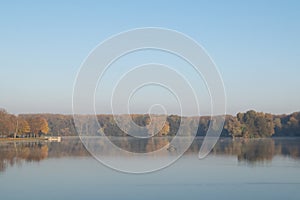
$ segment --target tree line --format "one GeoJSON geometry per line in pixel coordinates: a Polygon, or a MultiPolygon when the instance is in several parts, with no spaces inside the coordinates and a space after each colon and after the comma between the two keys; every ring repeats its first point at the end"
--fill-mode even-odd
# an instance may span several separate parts
{"type": "Polygon", "coordinates": [[[49,132],[49,128],[47,119],[43,117],[39,116],[29,115],[21,115],[17,116],[9,113],[5,110],[4,109],[0,109],[0,136],[5,137],[37,137],[43,135],[41,134],[46,134],[49,132]]]}
{"type": "MultiPolygon", "coordinates": [[[[275,115],[268,113],[258,112],[251,110],[244,113],[239,113],[235,116],[229,115],[225,115],[225,124],[221,136],[226,137],[232,137],[255,138],[277,136],[300,136],[300,112],[296,112],[288,115],[275,115]]],[[[0,137],[37,137],[47,133],[56,136],[78,136],[72,115],[50,114],[22,114],[17,116],[9,113],[5,110],[1,108],[0,113],[0,137]]],[[[130,116],[136,125],[147,128],[143,134],[147,135],[166,136],[175,136],[180,126],[187,132],[197,127],[197,136],[204,136],[212,122],[211,118],[207,116],[203,116],[199,118],[199,123],[196,123],[199,117],[183,117],[176,115],[164,116],[158,115],[151,118],[146,114],[135,114],[130,116]],[[160,122],[166,118],[165,124],[160,122]],[[184,120],[184,124],[180,123],[184,120]]],[[[97,115],[98,124],[88,124],[89,126],[82,127],[79,129],[87,129],[98,134],[104,134],[108,136],[127,136],[126,131],[134,131],[135,126],[128,124],[124,133],[117,124],[113,115],[97,115]],[[99,124],[101,128],[99,130],[99,124]]],[[[80,119],[88,122],[91,116],[87,115],[82,115],[80,119]]]]}

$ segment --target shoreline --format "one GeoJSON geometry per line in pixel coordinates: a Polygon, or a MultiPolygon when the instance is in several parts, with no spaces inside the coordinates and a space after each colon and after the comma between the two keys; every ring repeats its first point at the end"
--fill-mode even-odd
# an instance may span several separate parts
{"type": "MultiPolygon", "coordinates": [[[[228,137],[220,136],[218,140],[230,139],[231,140],[253,140],[272,139],[280,139],[284,138],[285,139],[300,139],[300,137],[295,136],[279,137],[281,136],[268,137],[250,138],[238,137],[232,138],[234,137],[228,137]]],[[[5,142],[16,141],[20,142],[37,141],[51,141],[51,139],[43,137],[38,137],[34,138],[0,138],[0,142],[5,142]]],[[[90,136],[90,138],[100,138],[104,137],[113,138],[131,138],[128,136],[90,136]]],[[[80,137],[78,136],[51,136],[54,138],[60,137],[62,139],[80,139],[80,137]]],[[[152,137],[155,138],[173,138],[170,136],[160,136],[158,137],[152,137]]],[[[195,139],[197,138],[199,139],[203,139],[206,137],[204,136],[196,136],[195,139]]]]}
{"type": "Polygon", "coordinates": [[[0,138],[0,142],[5,142],[16,141],[23,142],[34,141],[32,142],[37,141],[49,141],[49,139],[47,138],[42,137],[38,137],[36,138],[0,138]]]}

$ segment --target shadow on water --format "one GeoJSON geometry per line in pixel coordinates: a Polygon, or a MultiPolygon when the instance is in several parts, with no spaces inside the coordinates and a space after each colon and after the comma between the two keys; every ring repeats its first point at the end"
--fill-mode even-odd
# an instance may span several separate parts
{"type": "MultiPolygon", "coordinates": [[[[236,156],[238,161],[252,164],[264,162],[271,162],[275,156],[289,157],[297,160],[300,159],[300,139],[296,138],[277,138],[255,139],[238,139],[234,140],[227,138],[220,138],[218,142],[211,153],[211,155],[224,156],[236,156]]],[[[5,171],[9,166],[20,165],[27,162],[39,162],[44,159],[50,158],[71,157],[86,157],[90,155],[81,142],[79,138],[65,138],[60,142],[46,142],[42,141],[28,142],[23,141],[23,142],[4,141],[0,142],[0,172],[5,171]]],[[[151,152],[158,149],[168,146],[171,138],[165,137],[161,137],[145,139],[141,141],[135,140],[130,137],[116,137],[111,139],[113,143],[128,151],[139,153],[151,152]]],[[[98,145],[102,153],[109,156],[115,156],[116,152],[111,151],[106,145],[101,138],[94,138],[95,145],[98,145]]],[[[203,141],[203,138],[196,138],[185,154],[193,154],[197,155],[203,141]]],[[[162,154],[162,156],[167,156],[170,154],[162,154]]]]}

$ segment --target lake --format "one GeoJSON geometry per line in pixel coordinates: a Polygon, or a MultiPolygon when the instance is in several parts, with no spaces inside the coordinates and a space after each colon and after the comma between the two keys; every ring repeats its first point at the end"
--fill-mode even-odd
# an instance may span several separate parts
{"type": "MultiPolygon", "coordinates": [[[[131,174],[119,172],[103,165],[89,154],[78,138],[63,138],[62,142],[47,142],[43,141],[21,142],[14,142],[0,141],[0,185],[1,199],[5,200],[28,199],[32,200],[61,199],[161,199],[240,199],[274,199],[300,200],[300,138],[239,139],[234,140],[227,138],[220,138],[213,150],[205,159],[199,160],[198,154],[203,138],[197,138],[183,156],[170,166],[158,171],[144,174],[131,174]]],[[[115,143],[135,152],[146,152],[150,149],[157,149],[168,143],[168,139],[159,138],[137,145],[130,145],[131,138],[113,138],[115,143]]],[[[114,158],[119,156],[112,152],[106,151],[104,146],[103,152],[106,156],[114,158]]],[[[158,159],[166,159],[168,154],[160,155],[158,159]]]]}

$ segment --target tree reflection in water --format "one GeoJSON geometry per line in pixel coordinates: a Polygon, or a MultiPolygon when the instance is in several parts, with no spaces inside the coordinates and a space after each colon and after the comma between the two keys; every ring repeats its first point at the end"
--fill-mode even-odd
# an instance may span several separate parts
{"type": "Polygon", "coordinates": [[[237,156],[238,162],[245,162],[254,164],[260,162],[267,162],[271,161],[276,156],[286,156],[290,157],[294,159],[300,159],[300,139],[296,138],[286,138],[288,139],[280,138],[265,138],[263,139],[239,139],[235,140],[227,139],[221,139],[216,145],[212,153],[219,155],[230,155],[237,156]]]}
{"type": "MultiPolygon", "coordinates": [[[[237,139],[233,140],[228,138],[220,138],[218,142],[211,153],[212,155],[225,156],[236,156],[238,161],[254,164],[264,162],[271,162],[275,156],[281,156],[290,157],[294,159],[300,159],[300,139],[296,138],[283,138],[253,139],[237,139]]],[[[4,141],[0,142],[0,172],[5,170],[8,166],[21,165],[25,162],[38,162],[47,158],[90,156],[86,149],[78,138],[65,138],[62,142],[58,143],[55,142],[49,143],[43,141],[27,142],[10,142],[4,141]]],[[[130,137],[117,137],[110,139],[118,146],[128,151],[140,153],[151,152],[162,148],[169,145],[171,138],[165,137],[154,137],[147,139],[143,139],[142,142],[130,137]]],[[[93,138],[92,140],[97,148],[106,155],[111,156],[115,156],[116,152],[111,151],[103,141],[101,138],[93,138]]],[[[203,141],[203,138],[196,138],[185,154],[192,154],[197,155],[203,141]]],[[[172,152],[163,152],[161,156],[166,156],[171,155],[172,152]]]]}
{"type": "Polygon", "coordinates": [[[45,143],[37,142],[10,142],[6,143],[6,142],[0,144],[0,171],[4,171],[8,166],[12,166],[16,164],[21,165],[24,161],[27,162],[38,162],[48,157],[48,147],[45,143]]]}

